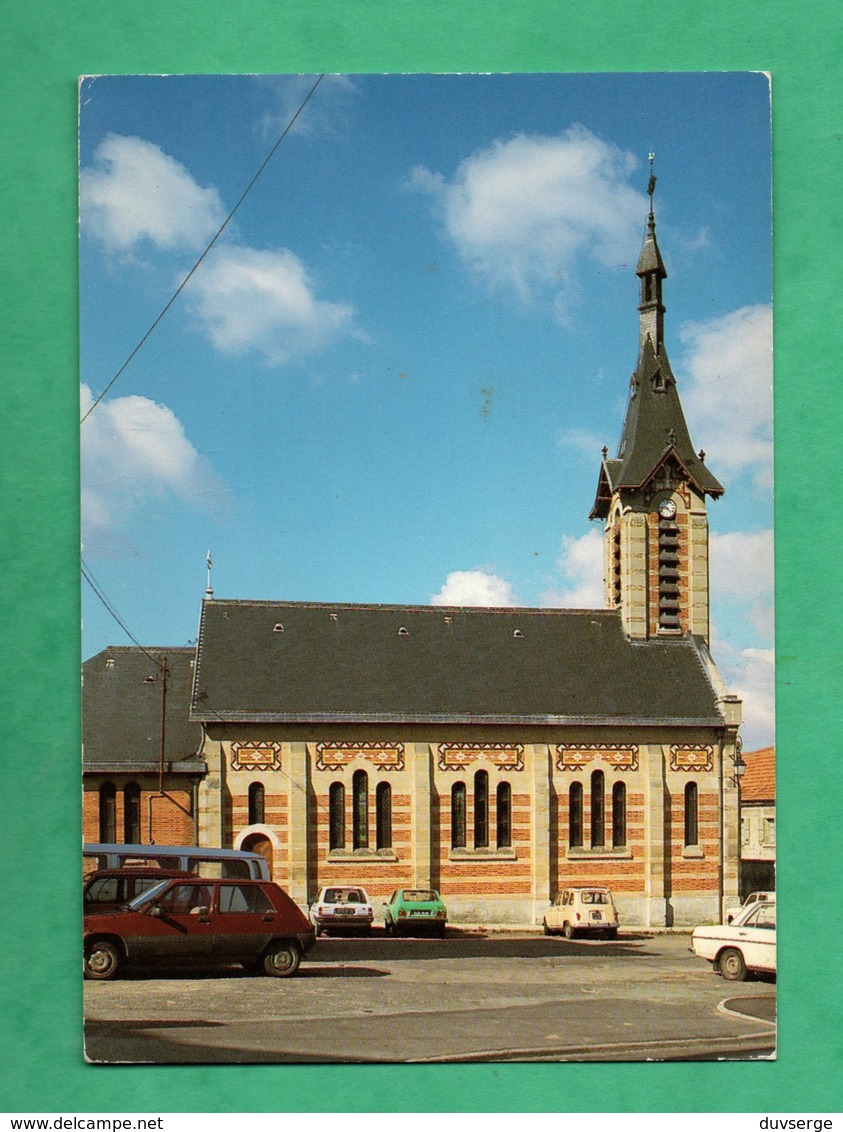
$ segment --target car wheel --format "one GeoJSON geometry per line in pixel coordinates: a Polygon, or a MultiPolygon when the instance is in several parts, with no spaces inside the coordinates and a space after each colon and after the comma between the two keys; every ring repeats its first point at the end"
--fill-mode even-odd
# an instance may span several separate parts
{"type": "Polygon", "coordinates": [[[542,925],[543,931],[543,936],[549,936],[552,934],[550,929],[547,923],[546,919],[543,919],[542,925]]]}
{"type": "Polygon", "coordinates": [[[731,981],[744,981],[747,976],[747,968],[743,957],[740,951],[730,947],[722,952],[719,959],[719,970],[724,979],[731,981]]]}
{"type": "Polygon", "coordinates": [[[446,934],[446,925],[442,924],[437,930],[437,933],[440,939],[444,939],[446,934]]]}
{"type": "Polygon", "coordinates": [[[289,977],[297,971],[301,958],[301,953],[297,945],[293,943],[277,943],[270,946],[264,957],[263,965],[265,974],[276,977],[289,977]]]}
{"type": "Polygon", "coordinates": [[[318,924],[314,924],[314,929],[316,939],[322,934],[324,929],[318,924]]]}
{"type": "Polygon", "coordinates": [[[563,928],[563,933],[564,937],[568,940],[572,940],[574,933],[574,929],[569,921],[565,921],[563,928]]]}
{"type": "Polygon", "coordinates": [[[611,928],[606,931],[606,935],[608,939],[615,940],[618,938],[618,930],[615,926],[615,928],[611,928]]]}
{"type": "Polygon", "coordinates": [[[86,946],[84,956],[84,977],[96,980],[105,980],[114,978],[120,965],[120,954],[117,947],[111,942],[104,940],[98,940],[86,946]]]}

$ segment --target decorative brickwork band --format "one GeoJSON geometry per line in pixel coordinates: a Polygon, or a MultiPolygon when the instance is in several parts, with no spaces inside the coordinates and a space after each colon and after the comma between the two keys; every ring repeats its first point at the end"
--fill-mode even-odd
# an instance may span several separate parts
{"type": "Polygon", "coordinates": [[[404,770],[404,745],[399,743],[393,744],[368,743],[362,744],[340,743],[332,744],[318,743],[316,747],[316,770],[339,771],[357,759],[364,759],[374,764],[379,770],[404,770]]]}
{"type": "Polygon", "coordinates": [[[522,771],[524,767],[523,755],[525,749],[521,744],[510,745],[498,743],[492,744],[468,743],[466,744],[438,744],[439,759],[438,764],[440,770],[458,770],[481,758],[486,759],[502,770],[522,771]]]}
{"type": "Polygon", "coordinates": [[[671,745],[670,750],[671,758],[670,763],[671,769],[675,771],[711,771],[713,767],[713,747],[709,745],[703,746],[693,746],[671,745]]]}
{"type": "Polygon", "coordinates": [[[281,745],[276,743],[244,743],[236,742],[231,745],[232,757],[231,765],[233,770],[261,771],[281,769],[281,745]]]}
{"type": "Polygon", "coordinates": [[[637,745],[609,745],[588,744],[575,747],[557,746],[557,756],[556,765],[559,770],[570,771],[580,769],[597,757],[614,769],[623,771],[627,770],[634,771],[638,769],[638,753],[639,749],[637,745]]]}

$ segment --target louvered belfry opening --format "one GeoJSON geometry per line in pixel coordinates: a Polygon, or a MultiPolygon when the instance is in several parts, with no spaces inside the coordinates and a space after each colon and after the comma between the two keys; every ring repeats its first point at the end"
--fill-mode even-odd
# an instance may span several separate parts
{"type": "Polygon", "coordinates": [[[679,541],[679,527],[676,518],[668,518],[660,517],[658,528],[659,598],[659,630],[680,630],[679,613],[680,609],[679,564],[680,560],[679,541]]]}
{"type": "Polygon", "coordinates": [[[621,530],[620,523],[616,521],[612,529],[611,540],[611,604],[615,607],[620,606],[622,597],[621,584],[621,562],[622,558],[621,541],[621,530]]]}

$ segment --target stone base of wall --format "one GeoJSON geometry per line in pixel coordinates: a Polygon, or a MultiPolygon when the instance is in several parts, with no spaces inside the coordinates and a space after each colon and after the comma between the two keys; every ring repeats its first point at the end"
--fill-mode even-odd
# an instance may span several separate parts
{"type": "Polygon", "coordinates": [[[448,920],[454,924],[515,925],[524,925],[534,923],[533,910],[533,902],[529,897],[499,898],[479,896],[475,897],[450,897],[445,894],[444,898],[448,912],[448,920]]]}

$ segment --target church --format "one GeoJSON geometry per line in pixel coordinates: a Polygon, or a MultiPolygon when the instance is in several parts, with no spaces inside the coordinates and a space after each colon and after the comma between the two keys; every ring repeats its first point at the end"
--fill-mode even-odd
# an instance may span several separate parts
{"type": "Polygon", "coordinates": [[[127,822],[128,785],[139,839],[164,841],[164,830],[179,828],[181,841],[259,851],[267,859],[273,878],[304,906],[328,883],[364,885],[376,907],[398,887],[439,888],[453,923],[537,924],[554,893],[563,886],[597,884],[612,888],[622,924],[648,928],[718,921],[739,890],[739,790],[741,702],[726,689],[710,654],[708,500],[724,490],[692,444],[664,343],[664,265],[657,241],[651,184],[646,233],[636,272],[640,286],[638,354],[617,456],[604,449],[591,517],[604,523],[605,608],[592,610],[293,603],[205,598],[196,650],[164,650],[183,691],[167,704],[180,738],[158,756],[149,708],[135,763],[120,764],[102,726],[106,696],[114,730],[132,731],[132,711],[119,690],[138,650],[109,648],[85,663],[86,838],[93,840],[127,822]]]}

